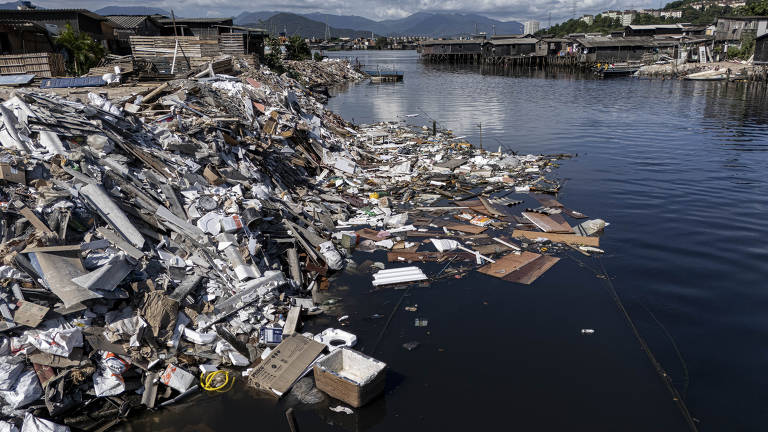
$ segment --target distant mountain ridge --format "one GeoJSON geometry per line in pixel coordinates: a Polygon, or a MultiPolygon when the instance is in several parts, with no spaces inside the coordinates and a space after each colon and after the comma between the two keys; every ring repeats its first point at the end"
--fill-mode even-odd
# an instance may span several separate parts
{"type": "MultiPolygon", "coordinates": [[[[311,13],[301,15],[283,12],[263,12],[244,12],[235,18],[235,24],[257,24],[259,20],[279,24],[287,19],[299,21],[298,16],[334,28],[365,32],[388,36],[415,36],[444,37],[468,35],[477,32],[504,34],[518,34],[523,32],[523,25],[515,21],[499,21],[481,15],[473,14],[418,12],[402,19],[375,21],[360,16],[311,13]]],[[[324,31],[316,36],[323,37],[324,31]]],[[[302,36],[308,37],[302,30],[302,36]]],[[[277,31],[283,31],[281,26],[277,31]]]]}
{"type": "Polygon", "coordinates": [[[261,27],[266,29],[272,33],[279,33],[285,31],[288,36],[299,35],[305,38],[324,38],[327,32],[333,37],[347,37],[352,38],[369,37],[370,33],[366,31],[357,30],[345,28],[336,28],[300,15],[289,13],[277,13],[266,19],[258,19],[255,22],[250,20],[256,17],[265,15],[254,14],[250,14],[242,21],[239,16],[235,19],[235,23],[255,27],[261,27]]]}

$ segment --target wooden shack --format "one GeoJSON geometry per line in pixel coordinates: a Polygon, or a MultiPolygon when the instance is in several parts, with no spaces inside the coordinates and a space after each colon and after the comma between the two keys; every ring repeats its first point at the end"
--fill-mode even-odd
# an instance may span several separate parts
{"type": "Polygon", "coordinates": [[[15,54],[45,52],[52,52],[54,43],[45,27],[28,20],[6,20],[0,20],[0,54],[15,54]]]}
{"type": "Polygon", "coordinates": [[[458,40],[430,40],[421,42],[421,50],[422,58],[429,62],[475,63],[480,63],[482,56],[484,40],[480,39],[460,39],[458,40]]]}
{"type": "Polygon", "coordinates": [[[585,38],[577,38],[575,41],[581,49],[581,61],[585,63],[604,63],[635,61],[642,61],[645,54],[653,53],[657,46],[653,39],[642,37],[613,38],[609,37],[589,37],[585,38]]]}
{"type": "Polygon", "coordinates": [[[527,56],[546,55],[546,51],[541,51],[546,49],[546,45],[543,46],[539,44],[539,40],[535,38],[514,38],[510,39],[502,39],[492,40],[483,46],[483,51],[486,58],[499,57],[518,57],[527,56]]]}

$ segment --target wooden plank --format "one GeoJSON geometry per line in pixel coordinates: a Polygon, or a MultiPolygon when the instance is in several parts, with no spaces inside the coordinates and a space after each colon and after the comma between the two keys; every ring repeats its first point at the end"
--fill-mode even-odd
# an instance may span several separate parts
{"type": "Polygon", "coordinates": [[[388,262],[440,262],[451,259],[456,259],[466,261],[475,261],[475,255],[467,252],[428,252],[430,251],[421,252],[391,251],[386,254],[387,256],[388,262]]]}
{"type": "Polygon", "coordinates": [[[533,282],[555,264],[559,261],[559,258],[546,255],[541,255],[540,257],[522,267],[516,271],[503,278],[504,280],[528,285],[533,282]]]}
{"type": "Polygon", "coordinates": [[[534,224],[543,231],[549,233],[571,233],[574,231],[561,216],[557,215],[550,216],[532,212],[522,212],[523,216],[534,224]],[[560,217],[553,217],[558,216],[560,217]]]}
{"type": "Polygon", "coordinates": [[[568,234],[546,233],[530,231],[514,230],[512,236],[516,238],[526,238],[530,239],[545,238],[557,243],[562,243],[588,246],[599,247],[599,237],[590,237],[580,236],[573,234],[568,234]]]}
{"type": "Polygon", "coordinates": [[[479,272],[498,278],[503,278],[511,273],[536,259],[542,255],[525,251],[519,255],[515,254],[510,254],[500,258],[495,261],[484,266],[478,269],[479,272]]]}
{"type": "Polygon", "coordinates": [[[301,306],[292,306],[289,311],[286,318],[285,323],[283,330],[283,337],[293,335],[296,331],[299,323],[299,319],[301,310],[301,306]]]}
{"type": "Polygon", "coordinates": [[[454,223],[452,224],[448,224],[444,225],[445,229],[469,233],[474,234],[478,234],[482,233],[488,229],[488,227],[483,227],[467,224],[458,224],[454,223]]]}

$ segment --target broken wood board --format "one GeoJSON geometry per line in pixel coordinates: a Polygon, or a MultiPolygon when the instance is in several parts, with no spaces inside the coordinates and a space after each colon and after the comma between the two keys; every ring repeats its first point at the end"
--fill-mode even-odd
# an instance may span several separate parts
{"type": "Polygon", "coordinates": [[[390,237],[390,234],[380,235],[384,231],[379,231],[368,228],[364,228],[355,232],[357,236],[366,239],[374,241],[380,241],[390,237]]]}
{"type": "Polygon", "coordinates": [[[301,306],[292,306],[289,311],[286,318],[285,323],[283,330],[283,337],[291,336],[295,333],[298,327],[301,310],[301,306]]]}
{"type": "Polygon", "coordinates": [[[441,262],[450,259],[457,259],[465,261],[474,261],[476,257],[475,255],[467,252],[410,252],[392,251],[387,253],[388,262],[441,262]]]}
{"type": "Polygon", "coordinates": [[[34,328],[38,326],[43,320],[50,308],[31,302],[24,300],[20,300],[18,304],[19,306],[14,315],[14,322],[34,328]]]}
{"type": "Polygon", "coordinates": [[[498,259],[493,263],[488,264],[478,269],[479,272],[511,282],[530,284],[555,264],[560,259],[525,251],[519,255],[510,254],[498,259]]]}
{"type": "Polygon", "coordinates": [[[248,382],[252,386],[266,391],[275,396],[281,396],[289,390],[292,386],[312,364],[325,348],[326,345],[300,335],[294,335],[284,339],[270,354],[249,376],[248,382]]]}
{"type": "Polygon", "coordinates": [[[541,255],[540,257],[520,268],[503,279],[507,281],[528,285],[532,283],[556,263],[561,259],[546,255],[541,255]]]}
{"type": "Polygon", "coordinates": [[[522,212],[523,216],[534,224],[543,231],[549,233],[573,233],[572,227],[559,215],[552,215],[550,216],[532,212],[522,212]]]}
{"type": "Polygon", "coordinates": [[[599,247],[599,237],[590,237],[580,236],[573,234],[568,234],[546,233],[530,231],[514,230],[512,236],[516,238],[526,238],[530,239],[545,238],[557,243],[573,244],[580,245],[599,247]]]}
{"type": "Polygon", "coordinates": [[[467,224],[462,224],[450,223],[443,226],[447,229],[451,230],[470,233],[471,234],[478,234],[482,233],[488,229],[488,227],[483,227],[467,224]]]}
{"type": "Polygon", "coordinates": [[[535,194],[531,194],[541,205],[545,207],[556,208],[562,208],[565,206],[552,197],[547,195],[534,193],[535,194]]]}

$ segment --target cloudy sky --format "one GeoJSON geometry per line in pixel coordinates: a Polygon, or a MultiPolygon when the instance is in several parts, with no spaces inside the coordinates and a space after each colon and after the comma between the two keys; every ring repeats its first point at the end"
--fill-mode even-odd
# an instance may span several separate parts
{"type": "MultiPolygon", "coordinates": [[[[46,8],[79,8],[96,9],[109,5],[134,5],[158,7],[173,11],[180,16],[207,16],[211,17],[234,16],[244,11],[272,11],[276,10],[300,13],[319,12],[343,15],[357,15],[376,20],[404,17],[415,12],[426,11],[475,12],[498,20],[514,20],[523,21],[531,18],[546,22],[549,12],[554,23],[571,17],[573,5],[572,0],[378,0],[283,0],[278,2],[261,0],[158,0],[154,1],[112,0],[33,0],[33,3],[46,8]]],[[[649,8],[659,7],[659,0],[577,0],[576,5],[577,14],[594,13],[610,9],[649,8]]]]}

